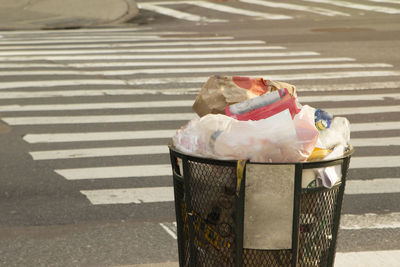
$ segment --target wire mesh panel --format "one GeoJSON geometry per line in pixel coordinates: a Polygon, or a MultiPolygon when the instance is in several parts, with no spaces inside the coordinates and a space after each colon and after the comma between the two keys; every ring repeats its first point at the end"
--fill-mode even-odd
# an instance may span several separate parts
{"type": "Polygon", "coordinates": [[[302,189],[301,184],[303,163],[296,163],[296,173],[294,179],[301,181],[296,183],[297,193],[294,198],[293,245],[292,249],[271,250],[249,249],[243,249],[243,204],[244,200],[243,189],[238,194],[237,187],[237,162],[212,160],[186,156],[171,149],[171,161],[174,173],[175,202],[177,221],[179,257],[180,266],[270,266],[274,267],[289,266],[333,266],[333,261],[342,200],[349,161],[352,151],[343,159],[329,162],[308,164],[306,168],[317,168],[341,164],[342,168],[341,182],[337,183],[333,188],[329,189],[322,187],[302,189]]]}
{"type": "Polygon", "coordinates": [[[235,257],[235,235],[236,231],[235,220],[235,202],[236,168],[233,166],[224,166],[195,162],[188,160],[188,170],[190,178],[189,187],[191,199],[190,201],[191,209],[190,215],[192,219],[194,231],[194,244],[196,256],[196,266],[233,266],[235,257]]]}
{"type": "Polygon", "coordinates": [[[334,215],[340,187],[336,186],[335,188],[329,189],[320,188],[311,192],[304,190],[301,196],[300,210],[299,249],[299,262],[300,266],[326,266],[328,260],[329,250],[331,246],[333,226],[334,222],[334,215]]]}
{"type": "Polygon", "coordinates": [[[243,249],[243,266],[290,266],[292,259],[292,250],[263,250],[247,249],[243,249]]]}

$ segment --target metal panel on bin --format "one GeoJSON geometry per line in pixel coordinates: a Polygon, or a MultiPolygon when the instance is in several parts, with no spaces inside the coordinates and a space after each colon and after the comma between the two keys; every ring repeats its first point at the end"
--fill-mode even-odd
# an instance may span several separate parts
{"type": "Polygon", "coordinates": [[[294,185],[295,165],[274,165],[252,164],[247,164],[246,169],[245,199],[244,214],[244,228],[243,247],[254,249],[290,249],[292,245],[293,209],[294,185]]]}

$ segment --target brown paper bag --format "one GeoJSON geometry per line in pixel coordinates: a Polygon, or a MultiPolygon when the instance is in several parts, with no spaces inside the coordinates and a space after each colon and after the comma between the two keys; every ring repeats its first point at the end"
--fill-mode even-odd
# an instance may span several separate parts
{"type": "Polygon", "coordinates": [[[215,75],[210,77],[206,83],[204,84],[195,101],[192,108],[201,117],[210,113],[215,114],[224,114],[225,107],[232,104],[244,101],[248,99],[286,87],[291,95],[296,96],[296,87],[288,83],[266,80],[262,78],[240,77],[236,76],[230,77],[226,77],[215,75]]]}

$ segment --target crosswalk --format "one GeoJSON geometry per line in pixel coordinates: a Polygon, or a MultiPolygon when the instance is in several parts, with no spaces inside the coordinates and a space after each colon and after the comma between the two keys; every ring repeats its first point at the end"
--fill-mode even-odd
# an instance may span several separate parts
{"type": "Polygon", "coordinates": [[[223,14],[234,14],[236,19],[273,20],[287,20],[309,16],[324,17],[340,17],[344,18],[352,16],[363,15],[368,12],[392,15],[400,14],[400,10],[399,1],[393,0],[380,1],[378,0],[339,1],[335,0],[318,0],[286,1],[246,0],[217,2],[203,1],[182,1],[184,0],[170,1],[167,0],[163,1],[143,1],[139,2],[139,7],[144,10],[153,12],[180,20],[201,23],[229,23],[233,18],[224,18],[223,14]],[[212,16],[207,13],[218,12],[219,15],[212,16]]]}
{"type": "MultiPolygon", "coordinates": [[[[167,144],[177,128],[195,116],[191,108],[196,93],[209,76],[214,74],[259,76],[271,79],[286,81],[298,85],[300,103],[320,107],[336,115],[349,117],[352,123],[353,145],[359,149],[400,147],[400,139],[396,131],[400,130],[399,107],[400,94],[393,91],[400,86],[400,70],[385,62],[361,62],[351,57],[328,57],[314,51],[301,51],[282,46],[270,46],[259,40],[240,41],[230,36],[204,36],[193,33],[158,33],[148,29],[118,29],[67,31],[67,35],[57,32],[25,32],[1,33],[0,50],[0,106],[1,120],[21,132],[33,162],[47,162],[58,176],[70,182],[106,180],[137,179],[148,186],[133,188],[115,186],[111,188],[83,188],[78,190],[94,206],[121,205],[145,205],[151,203],[173,203],[172,180],[169,186],[147,183],[147,179],[171,176],[167,144]],[[387,120],[377,121],[365,120],[363,116],[372,114],[395,114],[387,120]],[[373,77],[385,77],[386,81],[381,83],[368,82],[373,77]],[[342,82],[330,89],[329,82],[339,78],[342,82]],[[136,160],[147,155],[152,161],[136,160]],[[326,90],[335,90],[335,94],[325,94],[326,90]],[[391,132],[396,134],[381,136],[382,132],[391,132]],[[227,39],[234,49],[226,47],[227,39]],[[357,83],[352,82],[354,77],[359,78],[357,83]]],[[[400,176],[396,175],[375,177],[358,177],[359,170],[367,169],[377,170],[381,168],[400,170],[400,154],[379,156],[363,152],[355,155],[351,162],[351,180],[347,183],[346,196],[362,196],[370,194],[400,194],[400,176]]],[[[372,217],[364,214],[344,214],[342,228],[346,230],[399,228],[397,211],[387,211],[383,214],[371,206],[372,217]]],[[[160,226],[169,233],[174,233],[176,225],[170,222],[160,222],[160,226]]]]}

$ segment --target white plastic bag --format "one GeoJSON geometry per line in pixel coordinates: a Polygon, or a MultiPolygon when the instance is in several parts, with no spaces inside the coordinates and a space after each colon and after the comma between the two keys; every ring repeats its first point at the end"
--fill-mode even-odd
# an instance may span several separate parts
{"type": "Polygon", "coordinates": [[[331,123],[329,128],[320,131],[319,141],[318,142],[317,147],[325,149],[332,149],[338,145],[343,145],[341,146],[347,147],[350,141],[350,123],[346,118],[342,117],[334,117],[331,123]]]}
{"type": "MultiPolygon", "coordinates": [[[[286,154],[289,149],[295,145],[296,133],[289,111],[286,110],[268,118],[256,121],[239,121],[234,119],[230,119],[231,122],[228,127],[220,132],[215,140],[211,140],[210,144],[214,143],[210,147],[217,158],[249,159],[254,162],[267,162],[288,161],[292,158],[290,154],[286,154]]],[[[227,116],[221,116],[223,120],[227,116]]]]}
{"type": "Polygon", "coordinates": [[[313,125],[313,117],[311,118],[312,109],[306,107],[303,113],[300,112],[298,117],[292,120],[289,110],[285,110],[268,118],[256,121],[240,121],[221,114],[216,115],[212,114],[207,115],[199,119],[197,118],[192,120],[177,132],[173,139],[175,147],[183,152],[199,156],[221,159],[248,159],[254,162],[293,162],[305,160],[311,152],[318,137],[318,132],[313,125]]]}

